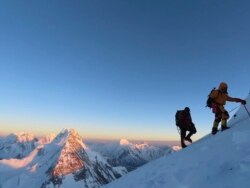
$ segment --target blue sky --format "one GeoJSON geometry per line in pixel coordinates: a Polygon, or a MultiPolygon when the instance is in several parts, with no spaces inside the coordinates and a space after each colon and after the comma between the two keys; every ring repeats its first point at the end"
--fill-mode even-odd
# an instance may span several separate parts
{"type": "MultiPolygon", "coordinates": [[[[102,138],[115,139],[124,138],[146,140],[165,140],[178,139],[178,134],[174,122],[174,115],[177,110],[189,106],[198,131],[196,139],[210,132],[213,120],[213,115],[205,106],[206,98],[210,90],[222,81],[227,82],[229,86],[229,94],[234,97],[244,98],[249,94],[250,27],[249,23],[250,15],[249,9],[250,5],[249,1],[219,1],[215,0],[175,1],[129,1],[113,0],[101,1],[16,1],[1,1],[0,12],[0,94],[0,121],[2,134],[17,131],[31,131],[41,134],[60,131],[64,127],[76,128],[85,138],[102,138]]],[[[239,104],[233,103],[227,106],[228,111],[239,104]]]]}

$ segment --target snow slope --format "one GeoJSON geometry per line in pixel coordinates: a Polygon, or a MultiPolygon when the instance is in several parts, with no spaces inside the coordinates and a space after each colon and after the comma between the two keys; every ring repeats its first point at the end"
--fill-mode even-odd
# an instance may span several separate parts
{"type": "MultiPolygon", "coordinates": [[[[161,158],[145,165],[117,180],[109,184],[104,186],[104,188],[158,188],[162,187],[171,188],[249,188],[250,186],[250,118],[243,106],[241,106],[237,113],[237,116],[232,118],[229,122],[230,129],[223,132],[219,132],[215,135],[208,134],[208,135],[186,148],[166,157],[161,158]]],[[[246,107],[250,110],[250,98],[248,95],[246,107]]]]}

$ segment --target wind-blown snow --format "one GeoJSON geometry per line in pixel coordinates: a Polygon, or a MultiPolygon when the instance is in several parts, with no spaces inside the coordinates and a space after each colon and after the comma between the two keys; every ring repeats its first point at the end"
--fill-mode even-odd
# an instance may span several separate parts
{"type": "MultiPolygon", "coordinates": [[[[169,188],[245,188],[250,187],[250,118],[243,106],[241,106],[236,117],[231,119],[229,123],[230,129],[223,132],[219,132],[215,135],[208,135],[184,149],[172,154],[149,163],[140,168],[109,184],[104,186],[104,188],[160,188],[164,187],[169,188]]],[[[247,99],[247,107],[250,111],[250,96],[247,99]]]]}

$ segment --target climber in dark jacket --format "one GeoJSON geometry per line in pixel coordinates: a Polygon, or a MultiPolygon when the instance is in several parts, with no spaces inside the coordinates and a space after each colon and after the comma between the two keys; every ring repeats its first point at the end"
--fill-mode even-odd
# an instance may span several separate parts
{"type": "Polygon", "coordinates": [[[190,116],[190,111],[189,107],[185,107],[185,108],[186,109],[177,111],[176,118],[176,125],[180,128],[181,144],[182,148],[184,148],[186,147],[185,140],[189,141],[191,144],[192,142],[191,136],[197,132],[194,123],[192,121],[191,114],[190,116]],[[187,130],[189,132],[187,136],[186,135],[187,130]]]}

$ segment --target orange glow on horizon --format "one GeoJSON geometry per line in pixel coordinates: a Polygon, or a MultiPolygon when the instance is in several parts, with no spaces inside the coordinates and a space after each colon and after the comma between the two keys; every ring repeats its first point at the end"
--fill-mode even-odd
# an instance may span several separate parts
{"type": "MultiPolygon", "coordinates": [[[[146,130],[143,132],[138,132],[138,130],[124,130],[122,125],[120,129],[116,128],[112,129],[111,127],[107,128],[104,126],[83,126],[77,127],[66,125],[63,126],[47,124],[43,125],[39,124],[27,123],[5,122],[0,122],[1,129],[0,136],[6,136],[12,133],[24,132],[33,134],[36,137],[41,137],[46,136],[53,133],[57,134],[64,128],[72,128],[76,130],[84,139],[97,140],[119,140],[123,138],[128,140],[147,141],[178,141],[180,136],[177,130],[167,134],[168,133],[157,131],[152,131],[146,130]]],[[[193,138],[194,141],[197,140],[199,135],[194,135],[193,138]]]]}

